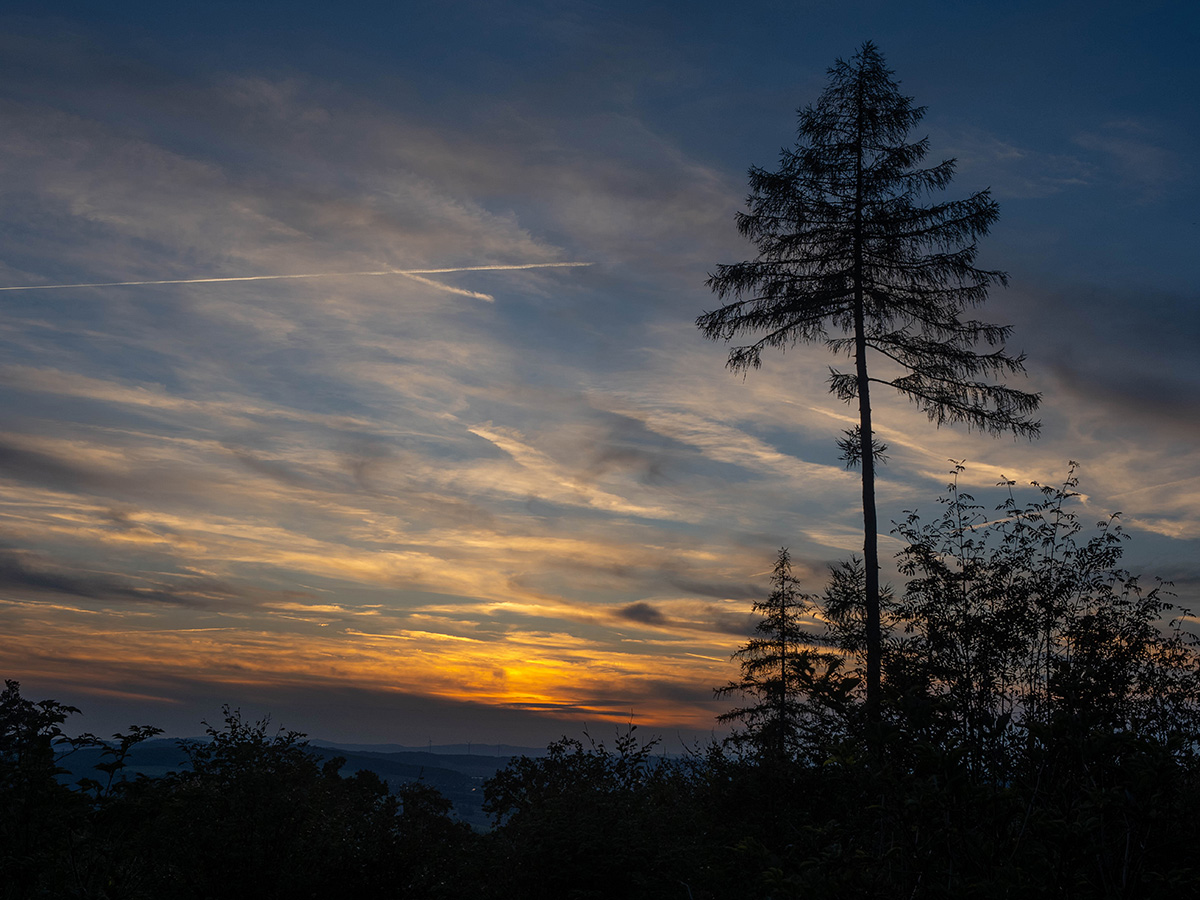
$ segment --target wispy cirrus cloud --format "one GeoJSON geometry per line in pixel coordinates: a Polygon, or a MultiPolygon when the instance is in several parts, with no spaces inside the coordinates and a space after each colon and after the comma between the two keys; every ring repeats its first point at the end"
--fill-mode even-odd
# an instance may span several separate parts
{"type": "MultiPolygon", "coordinates": [[[[791,119],[721,77],[718,101],[662,61],[636,27],[596,32],[591,10],[578,22],[527,14],[528,26],[582,64],[561,81],[538,81],[524,63],[501,98],[470,85],[411,92],[253,64],[226,71],[102,47],[81,36],[0,37],[6,94],[0,105],[0,216],[3,222],[0,400],[0,578],[6,588],[0,661],[44,678],[70,669],[113,695],[229,698],[230,692],[343,708],[348,697],[440,717],[492,707],[609,719],[637,715],[711,725],[711,686],[729,680],[729,654],[750,632],[749,602],[764,593],[772,552],[788,544],[807,589],[820,590],[828,564],[862,546],[857,476],[838,461],[834,441],[855,413],[828,396],[825,351],[798,347],[741,381],[723,372],[724,349],[703,342],[691,323],[715,299],[703,288],[706,270],[753,254],[732,223],[745,191],[742,165],[775,152],[751,135],[791,119]],[[645,103],[649,85],[673,84],[669,116],[645,103]],[[706,143],[720,117],[722,151],[706,143]]],[[[1149,350],[1068,360],[1056,341],[1111,347],[1140,334],[1127,320],[1110,333],[1094,324],[1137,296],[1119,292],[1102,302],[1019,287],[986,311],[1032,337],[1033,385],[1071,399],[1047,413],[1047,438],[1031,446],[936,430],[903,400],[876,396],[880,432],[893,454],[877,491],[884,522],[934,500],[955,458],[969,460],[963,484],[983,493],[1004,477],[1051,482],[1082,446],[1096,462],[1088,513],[1127,505],[1130,525],[1169,541],[1192,540],[1196,504],[1186,452],[1161,440],[1189,432],[1160,413],[1187,412],[1182,375],[1137,381],[1129,372],[1154,369],[1149,350]],[[1142,434],[1115,427],[1142,407],[1142,434]]],[[[960,182],[993,188],[1018,211],[1090,197],[1140,163],[1170,173],[1143,145],[1170,145],[1126,128],[1073,129],[1099,138],[968,131],[933,144],[960,159],[960,182]]],[[[1070,226],[1028,214],[1013,226],[1029,247],[1056,258],[1070,243],[1070,226]]],[[[1136,341],[1187,358],[1187,326],[1136,341]]]]}
{"type": "Polygon", "coordinates": [[[1091,185],[1097,176],[1097,167],[1082,154],[1018,144],[1011,139],[980,129],[961,130],[953,132],[942,129],[933,133],[931,156],[955,158],[958,180],[968,183],[982,183],[992,189],[994,196],[1000,200],[1045,198],[1091,185]]]}
{"type": "Polygon", "coordinates": [[[1169,185],[1182,181],[1186,173],[1186,165],[1148,123],[1132,119],[1108,121],[1099,129],[1086,131],[1075,135],[1074,142],[1085,151],[1096,155],[1104,167],[1122,184],[1136,191],[1144,202],[1160,197],[1169,185]]]}

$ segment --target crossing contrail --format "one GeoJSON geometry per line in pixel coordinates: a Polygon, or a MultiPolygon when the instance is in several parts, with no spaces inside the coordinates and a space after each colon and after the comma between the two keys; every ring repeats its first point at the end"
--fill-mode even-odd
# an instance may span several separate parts
{"type": "Polygon", "coordinates": [[[404,273],[404,276],[410,279],[432,287],[436,289],[489,302],[494,302],[494,297],[488,293],[477,292],[444,284],[435,280],[411,273],[404,273]]]}
{"type": "Polygon", "coordinates": [[[564,267],[581,267],[593,265],[588,262],[550,262],[546,263],[506,264],[403,270],[392,269],[375,271],[286,274],[132,281],[122,282],[0,286],[0,291],[20,291],[52,289],[88,288],[238,282],[272,280],[375,276],[406,276],[431,286],[454,293],[489,301],[495,299],[490,295],[449,286],[421,276],[474,271],[498,271],[564,267]]]}

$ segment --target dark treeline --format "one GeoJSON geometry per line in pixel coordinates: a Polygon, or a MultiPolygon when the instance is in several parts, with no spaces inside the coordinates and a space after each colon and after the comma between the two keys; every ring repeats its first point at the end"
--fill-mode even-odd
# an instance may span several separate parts
{"type": "Polygon", "coordinates": [[[483,834],[454,819],[449,801],[420,781],[390,787],[368,771],[344,778],[296,734],[249,722],[230,709],[204,742],[183,742],[189,765],[164,777],[124,777],[129,751],[158,730],[140,726],[107,742],[63,732],[72,709],[52,700],[30,701],[11,680],[0,700],[0,897],[177,898],[418,898],[1121,897],[1193,896],[1200,882],[1193,860],[1200,831],[1200,759],[1197,755],[1200,670],[1195,642],[1174,621],[1160,584],[1146,590],[1119,566],[1123,536],[1115,520],[1085,530],[1073,509],[1073,476],[1060,488],[1040,488],[1029,503],[1010,494],[991,515],[953,482],[933,522],[911,515],[899,526],[903,591],[882,590],[883,678],[878,710],[868,713],[861,560],[837,566],[821,596],[801,592],[781,551],[756,634],[739,653],[740,677],[721,689],[745,700],[725,717],[736,725],[731,737],[680,759],[665,759],[631,730],[610,745],[563,738],[541,758],[517,758],[484,784],[485,806],[496,825],[483,834]],[[65,785],[63,755],[97,745],[105,749],[93,776],[65,785]]]}

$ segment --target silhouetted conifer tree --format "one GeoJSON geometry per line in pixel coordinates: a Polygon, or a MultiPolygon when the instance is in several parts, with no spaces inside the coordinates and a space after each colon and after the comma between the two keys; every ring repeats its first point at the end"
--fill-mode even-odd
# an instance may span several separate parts
{"type": "Polygon", "coordinates": [[[852,373],[831,369],[830,390],[845,402],[859,401],[859,423],[840,444],[847,463],[862,465],[868,714],[876,719],[880,693],[881,647],[874,465],[882,448],[874,439],[870,401],[870,384],[890,385],[914,402],[937,424],[959,422],[996,433],[1036,436],[1040,424],[1030,419],[1041,397],[988,382],[988,377],[1023,372],[1023,356],[1008,356],[1003,345],[1011,329],[961,317],[966,310],[983,302],[990,285],[1007,281],[1003,273],[975,268],[976,241],[997,219],[998,207],[986,190],[963,199],[920,205],[921,198],[950,184],[954,160],[920,169],[929,140],[907,140],[925,112],[902,94],[874,44],[867,42],[849,62],[838,60],[829,71],[830,82],[816,104],[799,110],[796,148],[782,152],[778,171],[750,168],[749,211],[737,215],[738,230],[758,246],[757,259],[718,267],[707,283],[720,299],[733,301],[698,318],[697,324],[708,338],[727,341],[748,334],[754,341],[731,349],[727,365],[737,372],[759,367],[762,349],[817,342],[854,360],[852,373]],[[980,353],[974,349],[981,341],[993,349],[980,353]]]}
{"type": "Polygon", "coordinates": [[[759,755],[777,759],[793,758],[804,746],[804,731],[817,720],[809,708],[811,700],[824,697],[827,693],[823,688],[832,680],[840,664],[840,656],[816,650],[812,645],[813,637],[804,629],[804,619],[812,607],[810,599],[799,590],[798,582],[792,574],[788,548],[782,548],[777,556],[771,579],[771,592],[766,601],[756,601],[752,610],[761,615],[754,636],[732,656],[740,661],[741,678],[715,690],[718,696],[738,694],[750,702],[717,716],[720,722],[741,722],[746,730],[734,733],[735,740],[750,743],[759,755]]]}

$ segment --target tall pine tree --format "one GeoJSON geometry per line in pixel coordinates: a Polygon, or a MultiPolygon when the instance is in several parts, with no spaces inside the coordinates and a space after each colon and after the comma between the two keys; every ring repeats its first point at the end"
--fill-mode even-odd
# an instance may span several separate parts
{"type": "Polygon", "coordinates": [[[1005,274],[975,267],[976,241],[995,222],[999,209],[987,190],[960,199],[920,205],[924,197],[949,185],[955,160],[920,169],[929,140],[907,140],[925,112],[902,94],[878,50],[868,41],[848,62],[838,59],[818,103],[799,110],[797,145],[782,152],[778,171],[750,168],[749,210],[737,216],[738,230],[758,246],[756,259],[718,267],[707,284],[726,305],[698,317],[697,324],[708,338],[727,341],[744,334],[753,340],[730,350],[727,366],[737,372],[760,367],[763,349],[821,342],[836,355],[853,359],[853,371],[830,370],[830,391],[848,403],[858,401],[859,423],[840,444],[848,464],[861,465],[864,536],[867,708],[873,721],[878,715],[881,670],[880,595],[874,472],[881,448],[873,434],[870,385],[890,385],[917,405],[936,424],[958,422],[990,432],[1037,436],[1039,423],[1031,419],[1041,397],[990,382],[989,378],[1023,372],[1024,355],[1009,355],[1003,347],[1011,329],[963,317],[964,312],[985,300],[989,286],[1007,281],[1005,274]]]}

